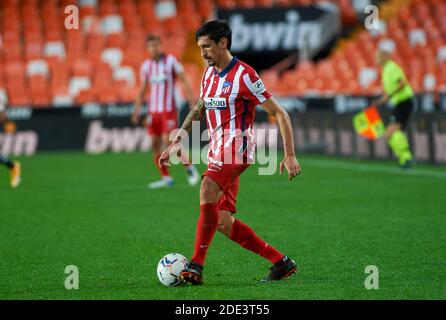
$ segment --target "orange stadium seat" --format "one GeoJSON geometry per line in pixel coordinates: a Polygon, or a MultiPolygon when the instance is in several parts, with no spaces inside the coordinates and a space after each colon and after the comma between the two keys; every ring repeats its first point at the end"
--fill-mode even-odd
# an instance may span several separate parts
{"type": "Polygon", "coordinates": [[[108,88],[104,88],[98,92],[98,101],[101,103],[107,104],[108,103],[116,103],[118,100],[118,95],[116,91],[115,91],[113,87],[106,87],[108,88]]]}
{"type": "Polygon", "coordinates": [[[60,62],[52,66],[50,66],[50,74],[51,90],[53,93],[53,95],[57,94],[66,93],[68,84],[69,72],[68,66],[64,63],[60,62]]]}
{"type": "Polygon", "coordinates": [[[197,3],[198,13],[202,19],[206,20],[213,15],[213,3],[210,1],[203,1],[197,0],[197,3]]]}
{"type": "Polygon", "coordinates": [[[79,92],[75,99],[76,104],[80,105],[83,104],[96,101],[97,99],[92,90],[83,90],[79,92]]]}
{"type": "Polygon", "coordinates": [[[108,47],[123,48],[126,44],[126,38],[124,34],[122,33],[112,33],[107,36],[106,42],[106,46],[108,47]]]}
{"type": "Polygon", "coordinates": [[[23,106],[28,105],[32,102],[31,101],[28,95],[29,90],[25,89],[25,84],[26,86],[24,79],[22,79],[16,82],[9,82],[7,87],[9,103],[14,106],[23,106]]]}
{"type": "Polygon", "coordinates": [[[230,9],[236,7],[237,3],[236,0],[216,0],[217,7],[225,9],[230,9]]]}
{"type": "Polygon", "coordinates": [[[71,74],[75,76],[85,76],[90,77],[92,74],[92,70],[93,68],[89,60],[83,59],[79,59],[75,61],[74,62],[72,66],[71,73],[71,74]]]}
{"type": "Polygon", "coordinates": [[[26,43],[25,52],[25,56],[26,60],[36,60],[41,58],[42,56],[42,51],[43,51],[41,42],[28,42],[26,43]]]}
{"type": "MultiPolygon", "coordinates": [[[[192,87],[193,92],[197,95],[198,95],[200,91],[200,87],[202,72],[200,68],[196,64],[190,63],[185,63],[184,65],[185,73],[187,76],[189,80],[192,87]]],[[[183,87],[182,90],[184,90],[183,87]]]]}
{"type": "Polygon", "coordinates": [[[253,8],[256,4],[254,0],[236,0],[237,6],[244,8],[253,8]]]}
{"type": "Polygon", "coordinates": [[[269,7],[273,6],[274,2],[273,0],[255,0],[256,6],[261,7],[269,7]]]}
{"type": "Polygon", "coordinates": [[[129,103],[134,101],[138,93],[138,88],[134,87],[126,86],[122,86],[122,85],[117,88],[118,101],[122,103],[129,103]]]}

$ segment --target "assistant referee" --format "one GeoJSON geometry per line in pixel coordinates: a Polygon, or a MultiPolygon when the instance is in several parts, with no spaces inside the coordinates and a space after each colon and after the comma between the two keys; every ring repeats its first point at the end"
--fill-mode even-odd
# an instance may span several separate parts
{"type": "Polygon", "coordinates": [[[401,67],[396,62],[391,59],[391,52],[383,48],[379,48],[376,56],[378,64],[382,67],[382,85],[385,93],[380,97],[371,103],[378,107],[389,102],[393,109],[389,124],[386,129],[386,138],[391,149],[399,161],[399,165],[403,168],[411,168],[413,157],[410,148],[407,137],[403,131],[406,127],[411,115],[415,108],[415,104],[414,93],[401,67]]]}

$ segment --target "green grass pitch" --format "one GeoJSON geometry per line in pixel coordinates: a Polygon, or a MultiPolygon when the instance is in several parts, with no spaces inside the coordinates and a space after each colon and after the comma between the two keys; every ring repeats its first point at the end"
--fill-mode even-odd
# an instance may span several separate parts
{"type": "Polygon", "coordinates": [[[257,281],[267,273],[269,262],[245,250],[218,233],[209,251],[205,272],[205,284],[200,287],[185,286],[166,288],[159,283],[156,274],[157,263],[164,254],[177,251],[188,257],[192,254],[196,220],[199,212],[198,187],[187,187],[184,169],[179,166],[171,168],[176,181],[174,188],[152,191],[146,189],[147,182],[156,178],[150,154],[130,154],[90,156],[78,153],[40,154],[34,157],[21,159],[23,166],[23,185],[17,190],[9,190],[7,171],[0,167],[0,299],[446,299],[446,195],[446,168],[418,164],[411,172],[400,171],[393,162],[376,162],[312,156],[304,156],[300,159],[303,174],[290,183],[285,176],[259,176],[255,165],[242,175],[237,217],[250,225],[267,241],[295,259],[301,272],[285,281],[263,284],[257,281]],[[80,269],[79,290],[67,290],[64,286],[66,265],[75,265],[80,269]],[[379,290],[365,290],[364,281],[367,276],[364,271],[367,265],[376,265],[379,271],[379,290]]]}

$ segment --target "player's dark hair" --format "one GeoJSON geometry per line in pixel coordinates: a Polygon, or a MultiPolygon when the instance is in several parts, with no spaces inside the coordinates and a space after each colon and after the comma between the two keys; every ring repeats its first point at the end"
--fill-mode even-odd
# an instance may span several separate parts
{"type": "Polygon", "coordinates": [[[148,34],[146,40],[147,43],[153,41],[157,41],[161,42],[161,37],[159,35],[153,34],[148,34]]]}
{"type": "Polygon", "coordinates": [[[195,34],[196,40],[200,37],[204,36],[208,36],[212,40],[217,43],[223,38],[227,38],[227,49],[229,50],[231,49],[232,35],[232,31],[228,24],[225,20],[213,20],[207,22],[197,30],[195,34]]]}

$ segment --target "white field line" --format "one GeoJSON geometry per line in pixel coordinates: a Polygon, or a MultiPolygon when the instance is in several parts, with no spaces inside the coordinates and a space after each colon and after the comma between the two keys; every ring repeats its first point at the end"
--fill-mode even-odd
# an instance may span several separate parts
{"type": "Polygon", "coordinates": [[[323,168],[328,168],[346,170],[350,170],[362,172],[373,172],[391,174],[401,175],[406,176],[416,176],[437,178],[442,179],[446,179],[446,172],[433,171],[429,170],[412,168],[413,169],[403,169],[396,167],[387,167],[379,165],[368,164],[362,163],[356,163],[338,160],[324,160],[318,159],[316,160],[308,159],[302,162],[303,170],[304,172],[306,166],[312,167],[311,166],[323,168]]]}

